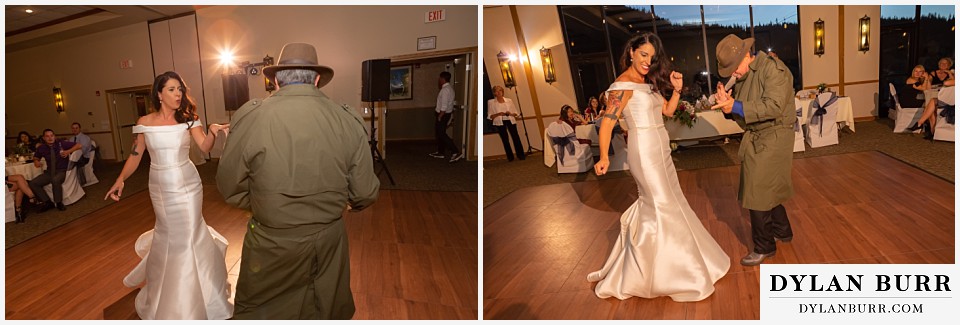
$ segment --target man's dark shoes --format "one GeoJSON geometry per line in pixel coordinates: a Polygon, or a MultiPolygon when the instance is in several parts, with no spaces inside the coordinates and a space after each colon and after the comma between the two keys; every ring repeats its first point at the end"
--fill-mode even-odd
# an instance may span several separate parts
{"type": "Polygon", "coordinates": [[[38,212],[42,213],[47,211],[51,209],[55,206],[52,202],[45,202],[39,207],[38,212]]]}
{"type": "Polygon", "coordinates": [[[753,266],[761,264],[766,258],[774,257],[775,251],[767,254],[764,254],[753,252],[743,257],[740,261],[741,265],[748,266],[753,266]]]}
{"type": "Polygon", "coordinates": [[[65,211],[66,209],[65,205],[61,202],[60,203],[56,203],[56,206],[59,211],[65,211]]]}

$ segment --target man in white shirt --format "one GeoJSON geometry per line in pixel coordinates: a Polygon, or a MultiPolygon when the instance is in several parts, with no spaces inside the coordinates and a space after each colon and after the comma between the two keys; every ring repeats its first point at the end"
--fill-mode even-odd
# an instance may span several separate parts
{"type": "Polygon", "coordinates": [[[440,158],[445,158],[447,149],[451,152],[449,163],[456,162],[464,158],[465,154],[460,152],[453,140],[447,134],[446,130],[450,122],[454,108],[455,93],[450,83],[451,75],[448,71],[444,71],[440,73],[438,81],[440,88],[437,98],[436,110],[435,135],[437,142],[437,152],[429,154],[431,157],[440,158]]]}
{"type": "Polygon", "coordinates": [[[86,184],[85,174],[82,169],[89,161],[88,153],[92,150],[92,139],[87,135],[82,133],[81,126],[78,122],[74,122],[71,126],[71,131],[73,135],[71,142],[82,144],[82,154],[78,162],[74,166],[78,169],[77,176],[81,186],[86,184]]]}

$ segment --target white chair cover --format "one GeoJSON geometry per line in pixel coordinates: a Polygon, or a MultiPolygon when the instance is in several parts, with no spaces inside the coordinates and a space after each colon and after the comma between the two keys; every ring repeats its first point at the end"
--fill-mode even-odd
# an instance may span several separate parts
{"type": "Polygon", "coordinates": [[[6,209],[6,222],[11,222],[16,220],[15,211],[15,197],[14,193],[10,191],[5,189],[6,195],[5,201],[6,209]]]}
{"type": "Polygon", "coordinates": [[[799,99],[795,99],[795,104],[797,115],[797,121],[794,128],[795,134],[794,148],[793,152],[801,152],[805,151],[804,137],[803,128],[801,124],[802,114],[801,116],[802,105],[799,99]]]}
{"type": "MultiPolygon", "coordinates": [[[[92,185],[97,184],[99,181],[94,173],[93,168],[95,157],[96,150],[93,149],[88,152],[87,157],[89,159],[86,165],[82,167],[82,170],[86,179],[86,184],[82,184],[83,188],[92,185]]],[[[91,140],[91,148],[97,148],[97,145],[95,141],[91,140]]]]}
{"type": "MultiPolygon", "coordinates": [[[[946,118],[940,115],[943,109],[939,107],[936,112],[937,123],[934,132],[934,140],[955,142],[955,138],[954,134],[955,124],[948,123],[946,118]]],[[[944,87],[939,90],[937,100],[945,103],[948,105],[955,105],[955,89],[954,85],[949,87],[944,87]]]]}
{"type": "Polygon", "coordinates": [[[557,158],[557,167],[558,173],[578,173],[585,172],[591,169],[593,165],[592,155],[588,144],[580,144],[575,137],[575,131],[568,124],[562,123],[550,123],[546,131],[547,137],[546,142],[548,142],[554,151],[557,158]],[[552,138],[559,137],[568,138],[574,149],[572,153],[565,147],[560,147],[552,138]]]}
{"type": "MultiPolygon", "coordinates": [[[[82,154],[82,151],[78,150],[72,153],[69,157],[70,161],[63,185],[63,199],[62,203],[65,205],[70,205],[82,198],[85,194],[85,192],[80,185],[76,174],[78,169],[72,168],[74,163],[77,162],[82,154]]],[[[48,184],[42,187],[52,201],[53,197],[52,184],[48,184]]],[[[54,166],[48,166],[48,168],[54,168],[54,166]]]]}
{"type": "Polygon", "coordinates": [[[889,82],[890,93],[895,103],[895,114],[889,114],[890,117],[895,120],[895,123],[893,131],[895,133],[904,133],[909,132],[907,128],[918,122],[922,114],[923,109],[919,107],[915,108],[905,108],[900,105],[896,90],[894,84],[889,82]]]}
{"type": "Polygon", "coordinates": [[[826,113],[822,115],[822,118],[818,118],[815,114],[817,110],[814,105],[817,101],[822,105],[826,105],[831,97],[836,95],[834,93],[826,92],[818,96],[815,103],[811,105],[809,113],[809,121],[805,127],[806,131],[806,142],[813,148],[821,147],[825,146],[838,144],[838,130],[836,120],[837,109],[838,105],[835,102],[825,107],[826,113]]]}

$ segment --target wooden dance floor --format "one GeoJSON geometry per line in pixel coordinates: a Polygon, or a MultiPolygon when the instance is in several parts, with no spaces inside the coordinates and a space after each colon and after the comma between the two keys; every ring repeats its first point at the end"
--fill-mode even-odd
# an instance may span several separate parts
{"type": "MultiPolygon", "coordinates": [[[[759,319],[759,267],[742,267],[738,261],[752,247],[748,212],[737,203],[739,166],[679,171],[679,181],[688,201],[704,225],[732,260],[728,275],[717,281],[714,295],[700,302],[677,303],[666,297],[653,299],[633,298],[622,301],[615,298],[601,299],[594,294],[594,284],[586,281],[586,275],[602,266],[619,233],[619,215],[637,199],[636,185],[631,177],[607,180],[533,187],[518,190],[484,209],[484,262],[483,307],[485,319],[759,319]]],[[[778,254],[764,263],[809,264],[843,263],[856,264],[901,264],[954,263],[955,195],[954,184],[878,152],[873,151],[793,160],[793,176],[795,196],[784,204],[792,224],[795,239],[789,244],[778,243],[778,254]]]]}
{"type": "MultiPolygon", "coordinates": [[[[382,190],[378,202],[366,210],[345,215],[351,255],[351,283],[357,311],[353,319],[478,319],[477,193],[473,192],[438,192],[382,190]]],[[[142,191],[84,217],[6,250],[5,319],[137,319],[133,301],[137,290],[125,287],[121,280],[140,261],[134,250],[134,243],[138,236],[153,227],[154,217],[147,190],[142,191]]],[[[241,248],[249,215],[244,211],[227,206],[214,185],[205,182],[203,211],[206,222],[230,241],[226,256],[229,280],[234,288],[239,271],[241,248]]],[[[103,193],[88,193],[84,199],[102,199],[103,193]]],[[[43,214],[33,214],[30,219],[43,218],[43,214]]]]}

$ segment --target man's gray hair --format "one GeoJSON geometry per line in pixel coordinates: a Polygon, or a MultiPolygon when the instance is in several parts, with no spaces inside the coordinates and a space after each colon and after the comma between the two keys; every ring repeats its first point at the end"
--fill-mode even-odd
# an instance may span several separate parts
{"type": "Polygon", "coordinates": [[[276,77],[279,88],[289,84],[298,83],[313,84],[318,74],[316,71],[304,69],[287,69],[283,70],[276,71],[276,77]]]}

